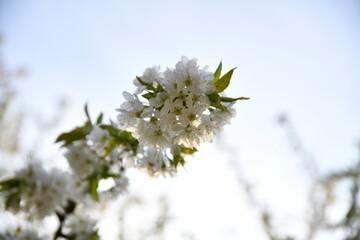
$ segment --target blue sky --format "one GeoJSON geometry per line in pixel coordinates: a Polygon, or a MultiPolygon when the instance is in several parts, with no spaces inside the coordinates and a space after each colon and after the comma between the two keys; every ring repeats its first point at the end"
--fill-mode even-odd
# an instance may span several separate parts
{"type": "MultiPolygon", "coordinates": [[[[214,71],[221,59],[226,70],[238,66],[227,95],[236,97],[243,96],[252,97],[251,101],[237,103],[237,115],[232,124],[226,128],[223,138],[228,145],[237,149],[244,173],[258,186],[260,197],[266,198],[268,193],[274,191],[294,193],[294,197],[300,198],[293,189],[298,187],[302,196],[307,190],[299,165],[299,160],[290,148],[283,131],[276,123],[276,117],[282,112],[288,113],[306,147],[313,152],[322,171],[344,167],[357,158],[355,145],[360,138],[360,67],[360,3],[356,1],[279,1],[101,1],[11,1],[1,0],[0,5],[0,32],[6,37],[2,51],[7,64],[11,69],[22,65],[29,69],[29,77],[19,85],[20,105],[32,111],[56,112],[53,102],[63,96],[71,103],[62,128],[67,129],[82,121],[82,106],[87,101],[93,114],[102,111],[109,117],[116,118],[115,109],[123,102],[122,91],[133,91],[132,80],[135,75],[140,75],[146,67],[161,65],[162,69],[173,66],[183,56],[198,58],[200,66],[207,65],[214,71]],[[280,187],[285,178],[288,183],[280,187]]],[[[222,157],[221,149],[212,150],[210,145],[206,145],[203,150],[222,157]]],[[[274,207],[285,205],[280,200],[269,197],[270,205],[274,207]]]]}

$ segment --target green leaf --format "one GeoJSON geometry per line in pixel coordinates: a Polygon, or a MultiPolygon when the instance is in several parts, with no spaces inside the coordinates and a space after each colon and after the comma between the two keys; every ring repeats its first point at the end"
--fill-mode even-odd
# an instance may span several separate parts
{"type": "Polygon", "coordinates": [[[102,123],[103,117],[103,113],[101,113],[98,117],[96,123],[97,124],[98,124],[102,123]]]}
{"type": "Polygon", "coordinates": [[[188,148],[182,147],[180,151],[181,153],[188,154],[192,154],[198,151],[196,148],[188,148]]]}
{"type": "Polygon", "coordinates": [[[224,97],[220,97],[220,101],[223,102],[233,102],[239,100],[248,100],[251,98],[244,97],[234,98],[224,97]]]}
{"type": "Polygon", "coordinates": [[[150,99],[156,97],[156,94],[153,92],[149,92],[147,93],[142,95],[142,97],[143,97],[149,100],[150,99]]]}
{"type": "Polygon", "coordinates": [[[90,132],[92,128],[91,126],[87,125],[86,126],[80,127],[78,127],[71,131],[66,133],[61,134],[55,141],[55,143],[59,142],[63,142],[65,143],[61,146],[63,147],[68,145],[77,140],[84,139],[85,139],[86,135],[88,135],[90,132]]]}
{"type": "Polygon", "coordinates": [[[215,85],[216,89],[215,92],[219,93],[222,92],[229,86],[230,82],[233,72],[236,68],[233,68],[223,76],[215,82],[211,82],[215,85]]]}
{"type": "Polygon", "coordinates": [[[214,74],[214,78],[212,82],[213,83],[217,82],[219,79],[221,74],[222,68],[222,62],[220,62],[220,63],[214,74]]]}
{"type": "Polygon", "coordinates": [[[25,185],[25,180],[16,178],[12,178],[12,179],[5,180],[0,182],[0,192],[4,191],[8,191],[13,189],[16,188],[21,187],[25,185]]]}
{"type": "Polygon", "coordinates": [[[111,125],[101,125],[100,127],[108,131],[110,135],[114,138],[113,141],[110,141],[108,146],[107,147],[107,151],[110,151],[109,154],[113,148],[119,145],[123,145],[124,146],[126,150],[131,150],[134,152],[136,152],[138,144],[138,141],[132,136],[130,132],[124,131],[122,131],[111,125]]]}
{"type": "Polygon", "coordinates": [[[113,125],[109,125],[103,124],[104,125],[99,126],[103,129],[107,130],[111,136],[117,139],[125,140],[123,139],[127,138],[127,134],[128,133],[126,131],[122,131],[114,126],[113,125]],[[125,132],[125,133],[122,132],[125,132]]]}
{"type": "Polygon", "coordinates": [[[92,122],[89,114],[87,103],[86,102],[84,109],[86,115],[88,120],[89,125],[92,126],[92,122]]]}

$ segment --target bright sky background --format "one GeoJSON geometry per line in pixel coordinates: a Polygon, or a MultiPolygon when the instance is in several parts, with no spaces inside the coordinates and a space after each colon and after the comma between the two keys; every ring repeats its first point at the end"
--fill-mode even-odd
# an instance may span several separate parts
{"type": "MultiPolygon", "coordinates": [[[[191,230],[198,239],[265,239],[255,212],[247,202],[236,181],[238,172],[229,163],[236,162],[241,169],[241,174],[254,184],[257,195],[263,204],[276,213],[276,223],[281,232],[302,236],[303,229],[300,220],[305,216],[306,196],[309,185],[300,163],[300,158],[293,153],[284,132],[275,120],[280,113],[288,113],[306,147],[313,153],[322,172],[346,167],[357,158],[356,144],[360,139],[360,2],[354,0],[260,1],[207,1],[203,0],[163,1],[88,1],[52,1],[0,0],[0,33],[4,35],[5,41],[2,51],[8,68],[24,66],[29,70],[29,76],[19,84],[20,105],[25,112],[40,112],[50,116],[57,111],[55,102],[64,96],[70,104],[59,131],[66,131],[84,120],[82,109],[85,102],[89,103],[90,110],[94,115],[102,110],[107,117],[116,118],[115,109],[123,102],[122,91],[131,91],[135,89],[132,85],[133,76],[141,75],[145,68],[160,64],[163,69],[174,66],[181,56],[196,57],[201,66],[208,65],[213,72],[222,59],[224,71],[238,66],[227,94],[232,97],[247,96],[252,100],[237,103],[237,115],[220,140],[204,146],[187,167],[187,171],[180,174],[177,178],[164,181],[152,180],[136,175],[139,180],[131,179],[130,192],[154,195],[165,192],[170,195],[173,213],[177,220],[176,230],[171,237],[183,230],[191,230]]],[[[337,236],[322,236],[329,240],[337,236]]]]}

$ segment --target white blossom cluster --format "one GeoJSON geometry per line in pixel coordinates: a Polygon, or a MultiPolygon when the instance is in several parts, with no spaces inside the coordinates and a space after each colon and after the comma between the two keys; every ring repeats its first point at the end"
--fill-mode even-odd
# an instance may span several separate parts
{"type": "Polygon", "coordinates": [[[123,94],[126,100],[117,111],[121,112],[118,116],[119,123],[122,128],[133,133],[133,136],[138,139],[141,144],[158,148],[166,147],[170,147],[175,144],[189,148],[198,147],[200,143],[212,140],[214,134],[221,129],[224,125],[228,123],[234,112],[233,108],[228,108],[226,113],[220,110],[208,111],[210,107],[210,102],[207,94],[211,94],[214,90],[215,86],[211,83],[213,79],[214,74],[205,68],[200,69],[197,63],[196,59],[189,60],[183,56],[181,61],[177,63],[175,69],[168,69],[164,72],[160,72],[158,67],[148,68],[140,78],[133,81],[138,87],[137,94],[131,94],[127,92],[123,94]],[[138,95],[146,89],[146,84],[159,91],[154,91],[154,96],[145,103],[140,101],[138,95]],[[145,84],[140,83],[139,79],[145,84]]]}
{"type": "Polygon", "coordinates": [[[26,213],[29,217],[40,220],[47,216],[51,215],[65,200],[69,192],[68,185],[69,177],[67,173],[54,168],[50,171],[46,171],[39,163],[30,163],[27,167],[16,172],[16,180],[22,181],[22,184],[18,186],[17,192],[11,192],[7,199],[7,209],[15,213],[21,211],[26,213]]]}
{"type": "MultiPolygon", "coordinates": [[[[123,167],[122,159],[124,152],[119,148],[114,149],[106,155],[106,148],[108,145],[111,138],[108,132],[95,124],[90,132],[86,137],[86,140],[77,140],[65,148],[67,149],[65,156],[69,164],[75,178],[78,182],[78,185],[86,185],[80,181],[82,181],[91,174],[98,174],[105,170],[118,174],[116,178],[114,178],[114,183],[107,194],[104,194],[108,197],[115,197],[119,194],[127,190],[128,184],[128,179],[125,173],[125,169],[123,167]]],[[[78,199],[82,193],[81,193],[77,195],[78,199]]]]}
{"type": "Polygon", "coordinates": [[[137,87],[136,94],[131,94],[125,91],[123,95],[126,100],[117,111],[119,112],[118,119],[120,128],[129,131],[138,140],[143,151],[143,155],[137,158],[136,166],[147,169],[150,175],[154,175],[161,167],[168,172],[172,172],[176,170],[170,166],[166,150],[178,146],[186,148],[195,148],[204,142],[211,142],[215,133],[219,132],[225,124],[229,123],[235,112],[230,103],[225,103],[226,108],[222,109],[211,107],[211,103],[208,95],[214,93],[215,87],[212,82],[214,78],[214,73],[207,70],[207,67],[201,68],[198,65],[196,59],[188,59],[184,56],[176,65],[174,69],[168,69],[161,73],[159,66],[146,69],[143,75],[135,79],[134,83],[137,87]],[[143,95],[145,101],[141,101],[138,96],[146,91],[143,95]]]}

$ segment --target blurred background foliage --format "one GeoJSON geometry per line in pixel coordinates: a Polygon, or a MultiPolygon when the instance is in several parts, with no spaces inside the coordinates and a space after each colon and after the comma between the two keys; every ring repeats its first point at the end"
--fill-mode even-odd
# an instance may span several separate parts
{"type": "MultiPolygon", "coordinates": [[[[27,72],[23,69],[10,70],[6,69],[5,63],[3,59],[2,53],[0,52],[0,89],[1,93],[0,104],[0,127],[1,131],[0,140],[0,148],[2,153],[10,154],[14,154],[20,151],[19,146],[19,134],[21,130],[22,115],[21,112],[17,112],[13,109],[11,109],[16,96],[15,82],[20,78],[24,77],[27,72]]],[[[1,52],[3,41],[3,36],[0,35],[0,50],[1,52]]]]}

